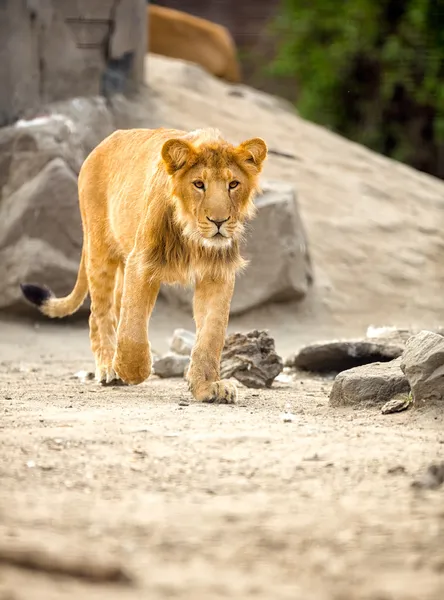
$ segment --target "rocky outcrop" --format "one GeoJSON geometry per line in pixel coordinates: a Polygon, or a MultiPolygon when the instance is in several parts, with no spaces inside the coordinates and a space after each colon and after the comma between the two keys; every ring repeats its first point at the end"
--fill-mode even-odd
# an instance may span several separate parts
{"type": "Polygon", "coordinates": [[[87,6],[68,0],[42,0],[23,2],[7,0],[2,2],[0,24],[0,80],[2,84],[0,91],[0,126],[10,124],[30,111],[53,101],[66,100],[80,95],[93,97],[101,94],[109,97],[116,93],[134,92],[143,85],[144,59],[146,48],[146,0],[89,0],[87,6]]]}
{"type": "Polygon", "coordinates": [[[409,382],[415,402],[440,401],[444,400],[444,336],[429,331],[423,331],[413,336],[407,341],[406,348],[402,357],[401,368],[409,382]]]}
{"type": "MultiPolygon", "coordinates": [[[[131,122],[133,103],[121,97],[115,103],[108,103],[102,98],[79,98],[49,105],[39,115],[28,120],[22,119],[11,126],[0,129],[0,280],[2,284],[0,291],[0,309],[30,310],[23,301],[19,287],[19,282],[32,281],[46,284],[57,294],[66,294],[71,290],[76,279],[82,244],[82,233],[77,190],[77,176],[84,159],[95,146],[115,129],[117,120],[131,122]]],[[[145,112],[145,122],[149,124],[149,115],[145,112]]]]}
{"type": "Polygon", "coordinates": [[[400,393],[409,393],[410,387],[408,382],[400,367],[401,358],[385,363],[374,363],[353,368],[339,373],[334,380],[329,401],[331,406],[353,406],[366,407],[383,405],[400,393]]]}

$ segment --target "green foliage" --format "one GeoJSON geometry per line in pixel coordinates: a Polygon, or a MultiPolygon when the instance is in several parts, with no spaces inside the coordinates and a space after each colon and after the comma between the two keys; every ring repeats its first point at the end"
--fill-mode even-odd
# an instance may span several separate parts
{"type": "Polygon", "coordinates": [[[294,82],[297,89],[297,106],[301,115],[381,152],[444,178],[444,0],[351,0],[345,3],[334,0],[282,0],[281,11],[273,26],[278,43],[277,55],[268,71],[274,75],[294,82]]]}

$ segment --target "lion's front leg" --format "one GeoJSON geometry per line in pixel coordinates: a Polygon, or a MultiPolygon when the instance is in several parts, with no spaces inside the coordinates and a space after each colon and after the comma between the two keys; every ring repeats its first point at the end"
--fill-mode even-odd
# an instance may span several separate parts
{"type": "Polygon", "coordinates": [[[226,403],[235,403],[237,399],[237,386],[228,380],[220,380],[220,361],[225,339],[229,315],[229,310],[234,287],[234,275],[228,280],[218,282],[208,278],[198,282],[195,289],[194,300],[194,316],[196,323],[197,335],[187,375],[187,379],[192,393],[196,400],[203,402],[226,403]]]}
{"type": "Polygon", "coordinates": [[[113,361],[113,369],[123,382],[131,384],[139,384],[150,376],[152,363],[148,333],[148,324],[160,287],[160,283],[152,280],[151,274],[137,255],[132,253],[129,257],[125,267],[123,289],[121,303],[119,323],[117,333],[117,343],[113,361]]]}

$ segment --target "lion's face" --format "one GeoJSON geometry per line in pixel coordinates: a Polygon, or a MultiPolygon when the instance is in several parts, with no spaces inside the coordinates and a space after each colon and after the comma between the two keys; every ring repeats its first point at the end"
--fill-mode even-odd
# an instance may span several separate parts
{"type": "Polygon", "coordinates": [[[245,221],[254,214],[253,196],[258,186],[258,177],[267,153],[267,148],[263,140],[257,138],[247,141],[235,147],[223,141],[214,141],[196,146],[182,139],[168,140],[163,146],[162,157],[172,181],[174,197],[176,201],[176,214],[184,234],[207,247],[220,248],[229,246],[242,235],[245,221]]]}

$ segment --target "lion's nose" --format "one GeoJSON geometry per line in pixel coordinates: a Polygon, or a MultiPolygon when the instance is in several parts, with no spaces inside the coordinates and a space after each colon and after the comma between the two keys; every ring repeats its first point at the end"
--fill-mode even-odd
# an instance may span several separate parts
{"type": "Polygon", "coordinates": [[[225,218],[227,219],[222,220],[218,220],[207,217],[207,221],[208,220],[216,225],[218,229],[226,222],[228,221],[230,217],[225,218]]]}

